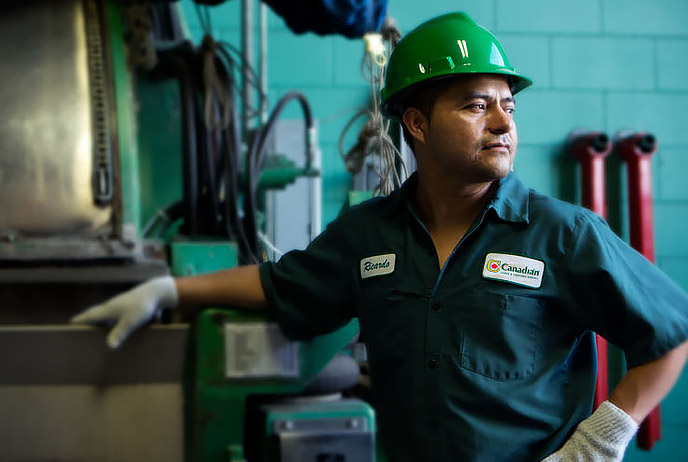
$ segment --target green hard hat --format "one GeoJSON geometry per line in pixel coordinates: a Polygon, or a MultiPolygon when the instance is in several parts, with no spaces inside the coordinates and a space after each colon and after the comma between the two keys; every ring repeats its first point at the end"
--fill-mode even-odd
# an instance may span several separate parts
{"type": "Polygon", "coordinates": [[[508,76],[513,95],[532,84],[532,80],[517,73],[510,65],[503,48],[495,36],[489,31],[476,23],[471,17],[464,13],[449,13],[434,18],[422,24],[404,36],[394,49],[388,61],[384,87],[381,91],[381,108],[383,113],[389,117],[398,118],[402,115],[404,99],[415,85],[429,80],[458,74],[475,73],[501,74],[508,76]]]}

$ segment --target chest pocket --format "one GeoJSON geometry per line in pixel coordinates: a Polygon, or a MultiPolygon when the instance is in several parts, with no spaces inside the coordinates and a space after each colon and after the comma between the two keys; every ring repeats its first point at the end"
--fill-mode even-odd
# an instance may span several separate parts
{"type": "Polygon", "coordinates": [[[528,377],[534,374],[537,360],[540,355],[539,348],[539,334],[542,324],[543,300],[517,295],[510,295],[479,291],[473,291],[466,298],[457,320],[460,324],[461,338],[460,367],[496,380],[510,380],[528,377]]]}

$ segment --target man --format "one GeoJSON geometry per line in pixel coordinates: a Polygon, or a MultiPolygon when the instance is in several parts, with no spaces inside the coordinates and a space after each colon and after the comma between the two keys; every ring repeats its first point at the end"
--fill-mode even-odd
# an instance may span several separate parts
{"type": "Polygon", "coordinates": [[[155,279],[77,317],[78,322],[118,320],[107,341],[116,347],[133,328],[149,320],[161,304],[228,304],[263,309],[269,306],[288,337],[307,338],[334,330],[356,315],[369,351],[373,399],[383,443],[391,461],[620,461],[638,425],[675,383],[688,354],[688,297],[644,258],[616,237],[598,215],[526,189],[511,172],[518,141],[514,118],[514,94],[532,83],[512,70],[498,40],[464,14],[450,14],[433,19],[406,35],[390,57],[382,110],[403,122],[405,135],[415,151],[418,170],[398,191],[345,212],[304,251],[290,252],[277,263],[243,267],[200,277],[155,279]],[[594,331],[624,349],[630,369],[605,403],[591,415],[596,368],[594,331]]]}

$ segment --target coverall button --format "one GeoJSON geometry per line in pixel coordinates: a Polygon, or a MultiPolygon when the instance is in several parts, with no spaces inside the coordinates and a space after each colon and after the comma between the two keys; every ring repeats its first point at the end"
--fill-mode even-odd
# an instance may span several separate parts
{"type": "Polygon", "coordinates": [[[440,310],[441,308],[441,306],[439,302],[433,301],[431,304],[431,310],[436,312],[440,310]]]}
{"type": "Polygon", "coordinates": [[[428,367],[431,369],[433,369],[437,367],[438,361],[436,358],[433,358],[428,361],[428,367]]]}

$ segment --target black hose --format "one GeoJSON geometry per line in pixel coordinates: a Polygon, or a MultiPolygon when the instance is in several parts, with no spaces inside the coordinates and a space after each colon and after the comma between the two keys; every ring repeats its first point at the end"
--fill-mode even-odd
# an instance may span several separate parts
{"type": "Polygon", "coordinates": [[[203,67],[199,63],[202,59],[203,50],[198,53],[189,42],[183,42],[158,52],[162,60],[161,65],[154,69],[153,75],[164,78],[172,76],[179,81],[182,105],[184,160],[184,170],[183,175],[184,185],[183,202],[185,206],[185,219],[181,232],[187,235],[227,235],[231,240],[234,235],[224,228],[219,190],[223,177],[221,173],[217,174],[219,166],[215,159],[211,146],[217,146],[217,150],[221,149],[222,134],[217,131],[218,143],[213,143],[210,138],[216,134],[205,126],[205,121],[198,107],[199,97],[204,92],[203,77],[195,70],[203,67]]]}
{"type": "MultiPolygon", "coordinates": [[[[188,235],[197,235],[199,231],[199,189],[203,184],[203,215],[203,232],[219,233],[222,223],[220,210],[224,208],[226,233],[229,239],[236,237],[240,246],[240,257],[243,261],[254,263],[259,261],[259,251],[257,225],[257,197],[259,174],[264,162],[267,141],[272,134],[277,120],[287,103],[294,99],[300,103],[304,116],[306,128],[306,166],[310,167],[312,163],[312,142],[310,135],[313,129],[312,113],[307,100],[302,93],[294,91],[288,93],[279,100],[265,125],[258,130],[248,152],[246,163],[246,190],[244,194],[244,216],[242,221],[238,205],[241,174],[238,158],[241,149],[238,116],[236,104],[232,104],[229,125],[219,131],[220,159],[216,161],[210,148],[213,132],[206,132],[206,136],[197,137],[197,133],[205,130],[204,119],[198,114],[198,92],[203,86],[197,75],[191,74],[190,68],[196,64],[198,57],[188,41],[158,52],[159,64],[151,74],[160,78],[174,77],[179,81],[182,105],[182,117],[184,126],[182,131],[184,174],[183,214],[185,219],[181,232],[188,235]],[[225,195],[222,202],[219,192],[223,182],[225,195]],[[204,153],[203,157],[198,157],[199,150],[204,153]]],[[[226,86],[234,103],[234,81],[232,69],[228,69],[232,62],[225,50],[218,46],[215,58],[219,77],[226,86]]]]}
{"type": "Polygon", "coordinates": [[[227,68],[230,62],[226,63],[219,54],[216,63],[219,77],[225,85],[231,97],[230,124],[222,130],[222,152],[220,171],[224,173],[217,180],[224,181],[225,191],[224,205],[227,233],[231,240],[234,235],[238,240],[241,262],[252,263],[258,263],[258,258],[250,246],[238,208],[239,196],[239,186],[241,179],[238,157],[241,150],[239,119],[238,110],[233,93],[236,83],[233,77],[232,69],[227,68]]]}
{"type": "MultiPolygon", "coordinates": [[[[220,195],[218,187],[218,171],[221,174],[219,158],[221,158],[222,140],[221,129],[207,130],[206,143],[208,147],[207,156],[208,171],[207,180],[208,195],[212,215],[212,219],[208,219],[211,226],[211,234],[217,236],[224,235],[223,218],[221,210],[221,204],[220,195]]],[[[228,236],[231,240],[232,236],[228,236]]]]}
{"type": "Polygon", "coordinates": [[[213,153],[211,148],[212,142],[210,138],[213,132],[207,128],[203,119],[199,116],[196,120],[197,131],[199,135],[197,140],[198,144],[198,180],[199,210],[198,217],[199,221],[198,232],[203,235],[217,235],[218,197],[215,187],[213,158],[212,160],[213,153]]]}
{"type": "Polygon", "coordinates": [[[309,135],[313,127],[312,111],[306,97],[301,92],[295,91],[290,91],[283,96],[277,103],[264,127],[260,132],[259,146],[257,151],[258,157],[254,159],[256,162],[255,166],[257,171],[261,169],[265,153],[265,144],[267,140],[272,133],[276,120],[281,114],[285,107],[292,99],[296,99],[300,103],[304,116],[306,131],[305,129],[306,162],[309,167],[312,163],[312,156],[311,141],[309,135]]]}
{"type": "Polygon", "coordinates": [[[244,224],[251,251],[255,255],[259,255],[259,251],[257,227],[257,215],[256,198],[258,186],[258,176],[264,161],[266,143],[273,131],[277,120],[287,103],[294,99],[299,102],[303,112],[306,128],[306,150],[307,166],[312,165],[312,149],[310,135],[314,126],[310,106],[306,98],[302,93],[295,91],[290,91],[279,100],[266,123],[256,135],[249,151],[247,162],[247,190],[244,196],[244,224]]]}

